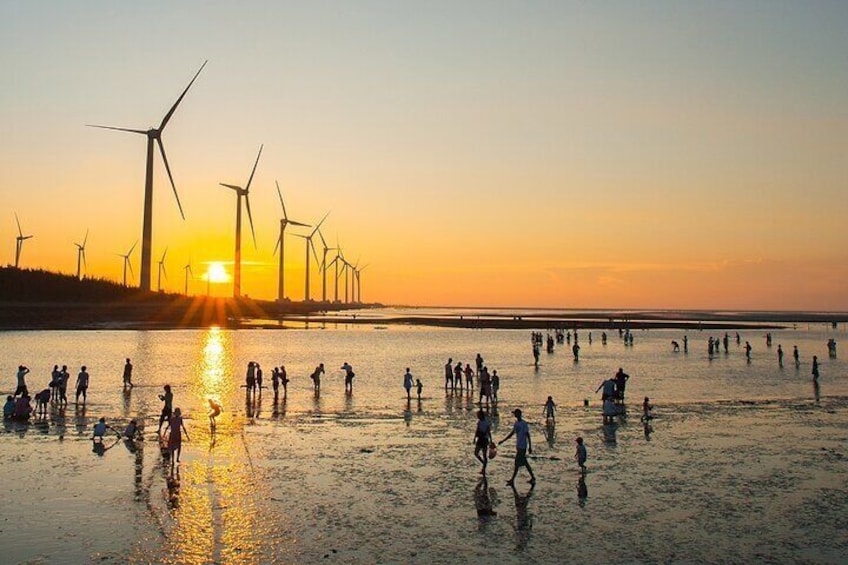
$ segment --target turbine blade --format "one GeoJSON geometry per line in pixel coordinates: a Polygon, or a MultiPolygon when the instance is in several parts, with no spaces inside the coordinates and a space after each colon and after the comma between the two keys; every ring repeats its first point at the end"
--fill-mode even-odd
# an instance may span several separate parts
{"type": "Polygon", "coordinates": [[[130,249],[127,255],[127,260],[129,257],[132,253],[138,242],[138,240],[137,240],[130,249]]]}
{"type": "Polygon", "coordinates": [[[86,124],[87,127],[91,127],[95,128],[126,132],[147,135],[148,132],[144,130],[135,129],[118,127],[99,125],[90,124],[86,124]]]}
{"type": "Polygon", "coordinates": [[[82,248],[84,249],[87,242],[88,234],[89,236],[89,230],[87,229],[83,244],[82,243],[82,248]]]}
{"type": "Polygon", "coordinates": [[[164,129],[170,119],[178,106],[181,102],[188,91],[205,66],[208,62],[208,60],[202,64],[200,68],[191,80],[188,85],[171,108],[165,116],[162,121],[159,128],[160,132],[164,129]]]}
{"type": "Polygon", "coordinates": [[[315,258],[316,264],[320,264],[320,262],[317,255],[314,244],[311,238],[310,237],[307,241],[310,248],[311,248],[313,253],[313,257],[315,258]]]}
{"type": "Polygon", "coordinates": [[[185,216],[181,204],[175,185],[169,165],[161,138],[157,137],[157,141],[163,160],[176,200],[182,219],[185,220],[185,216]]]}
{"type": "Polygon", "coordinates": [[[164,264],[165,259],[168,249],[168,247],[166,247],[163,253],[163,255],[161,260],[164,264]]]}
{"type": "Polygon", "coordinates": [[[279,248],[281,244],[282,237],[282,233],[281,233],[277,240],[274,250],[272,254],[272,255],[276,255],[279,248]]]}
{"type": "Polygon", "coordinates": [[[262,144],[259,151],[253,168],[245,189],[244,188],[245,192],[249,191],[250,186],[254,176],[264,145],[262,144]]]}
{"type": "Polygon", "coordinates": [[[23,237],[21,227],[17,213],[15,213],[15,217],[17,225],[19,232],[19,236],[22,237],[23,237]]]}
{"type": "Polygon", "coordinates": [[[250,205],[249,196],[246,192],[245,194],[245,199],[246,207],[248,215],[255,249],[257,248],[256,240],[250,205]]]}
{"type": "Polygon", "coordinates": [[[127,256],[127,264],[129,268],[129,270],[132,276],[134,277],[134,273],[131,262],[127,256]]]}
{"type": "Polygon", "coordinates": [[[166,269],[164,263],[162,265],[162,269],[164,277],[167,281],[168,278],[166,269]]]}
{"type": "Polygon", "coordinates": [[[312,236],[313,235],[318,231],[320,227],[329,215],[330,212],[328,212],[315,227],[312,232],[312,236]]]}
{"type": "Polygon", "coordinates": [[[240,187],[235,185],[223,183],[219,183],[220,186],[223,186],[234,190],[238,192],[244,190],[240,187]]]}
{"type": "Polygon", "coordinates": [[[317,232],[322,242],[324,248],[328,250],[329,249],[326,242],[325,238],[324,238],[322,233],[319,229],[317,232]]]}
{"type": "Polygon", "coordinates": [[[283,213],[283,219],[287,221],[287,215],[285,205],[283,199],[278,181],[275,180],[275,182],[278,194],[282,209],[283,213]]]}
{"type": "Polygon", "coordinates": [[[306,227],[310,227],[310,225],[308,224],[303,223],[290,220],[287,220],[288,224],[297,226],[306,227]]]}
{"type": "Polygon", "coordinates": [[[82,263],[84,268],[87,269],[86,258],[85,252],[84,248],[81,249],[81,253],[82,263]]]}

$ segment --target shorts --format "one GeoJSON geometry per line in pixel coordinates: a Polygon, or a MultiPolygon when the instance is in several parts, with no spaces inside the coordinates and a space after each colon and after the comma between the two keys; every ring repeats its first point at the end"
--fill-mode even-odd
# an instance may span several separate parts
{"type": "Polygon", "coordinates": [[[518,448],[516,452],[515,461],[515,467],[527,466],[528,464],[526,452],[527,450],[522,448],[518,448]]]}
{"type": "Polygon", "coordinates": [[[76,396],[83,395],[85,395],[87,390],[87,386],[81,386],[76,388],[76,396]]]}

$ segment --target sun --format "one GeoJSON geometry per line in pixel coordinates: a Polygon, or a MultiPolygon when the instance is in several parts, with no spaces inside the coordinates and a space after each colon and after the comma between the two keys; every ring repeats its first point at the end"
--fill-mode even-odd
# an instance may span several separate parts
{"type": "Polygon", "coordinates": [[[225,283],[230,281],[230,277],[225,268],[223,262],[209,262],[208,269],[204,277],[208,281],[214,283],[225,283]]]}

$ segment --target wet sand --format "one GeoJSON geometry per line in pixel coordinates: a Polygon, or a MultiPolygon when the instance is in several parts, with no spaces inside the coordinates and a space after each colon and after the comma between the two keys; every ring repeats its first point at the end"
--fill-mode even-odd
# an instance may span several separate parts
{"type": "MultiPolygon", "coordinates": [[[[747,561],[840,563],[847,552],[848,397],[827,397],[815,400],[683,403],[661,406],[647,436],[636,408],[617,426],[601,426],[598,408],[563,407],[549,442],[544,424],[530,417],[536,458],[531,460],[540,482],[531,490],[520,473],[516,493],[507,486],[514,443],[505,444],[490,465],[488,490],[478,488],[478,468],[471,456],[475,406],[466,397],[434,395],[419,403],[398,399],[396,410],[358,412],[355,395],[340,412],[322,413],[320,399],[311,410],[293,412],[264,398],[257,418],[240,409],[222,414],[216,435],[211,435],[203,415],[195,413],[187,425],[193,441],[184,444],[178,489],[168,489],[164,468],[148,422],[143,450],[132,454],[121,441],[100,457],[91,451],[89,415],[54,415],[45,426],[6,426],[0,449],[8,484],[0,541],[9,562],[221,563],[528,562],[743,562],[747,561]],[[589,454],[584,497],[573,455],[575,435],[585,437],[589,454]],[[476,508],[488,499],[497,515],[479,519],[476,508]]],[[[504,437],[512,423],[511,406],[504,400],[495,421],[495,438],[504,437]]]]}

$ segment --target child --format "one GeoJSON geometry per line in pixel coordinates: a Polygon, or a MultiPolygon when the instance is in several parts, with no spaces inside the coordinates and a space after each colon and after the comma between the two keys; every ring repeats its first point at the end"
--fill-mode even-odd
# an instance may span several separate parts
{"type": "Polygon", "coordinates": [[[417,398],[419,402],[421,399],[421,394],[423,389],[423,385],[420,379],[416,379],[417,398]]]}
{"type": "Polygon", "coordinates": [[[208,402],[211,410],[209,414],[210,426],[213,431],[216,427],[216,417],[222,412],[222,407],[216,401],[209,397],[208,402]]]}
{"type": "Polygon", "coordinates": [[[543,414],[546,419],[555,420],[555,412],[556,406],[552,398],[552,396],[548,396],[547,401],[544,406],[544,410],[543,414]]]}
{"type": "Polygon", "coordinates": [[[587,459],[587,451],[583,441],[583,437],[577,437],[576,440],[577,447],[576,448],[575,457],[581,469],[581,473],[585,474],[586,470],[585,464],[587,459]]]}
{"type": "Polygon", "coordinates": [[[105,418],[101,417],[98,422],[93,429],[93,437],[92,439],[96,442],[102,442],[107,429],[114,431],[117,431],[110,426],[106,424],[105,418]]]}
{"type": "Polygon", "coordinates": [[[128,424],[123,433],[123,437],[125,440],[132,441],[143,439],[143,436],[141,431],[136,420],[132,419],[128,424]]]}
{"type": "Polygon", "coordinates": [[[642,421],[645,422],[652,419],[653,417],[651,412],[653,407],[650,402],[649,397],[645,396],[643,403],[643,412],[642,421]]]}
{"type": "Polygon", "coordinates": [[[50,400],[51,395],[51,391],[49,388],[43,390],[35,395],[36,405],[36,413],[39,415],[45,415],[46,417],[48,404],[50,400]]]}
{"type": "Polygon", "coordinates": [[[3,408],[3,416],[4,420],[11,419],[14,413],[16,404],[13,396],[9,394],[3,408]]]}

